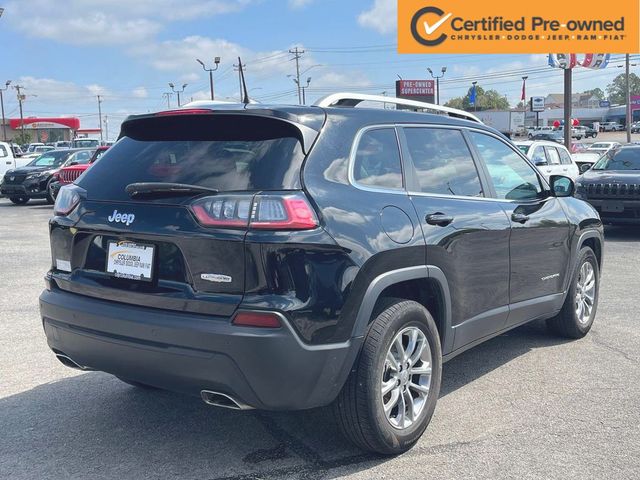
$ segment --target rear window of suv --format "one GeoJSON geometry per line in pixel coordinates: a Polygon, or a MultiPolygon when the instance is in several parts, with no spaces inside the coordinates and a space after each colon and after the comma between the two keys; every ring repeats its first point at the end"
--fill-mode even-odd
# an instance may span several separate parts
{"type": "Polygon", "coordinates": [[[171,128],[179,120],[170,119],[151,122],[153,128],[148,129],[141,125],[128,129],[123,127],[124,137],[106,152],[101,160],[88,171],[79,184],[87,191],[88,197],[93,199],[128,200],[125,189],[128,184],[140,182],[166,182],[196,185],[224,191],[290,190],[300,188],[300,169],[304,155],[299,139],[294,136],[290,124],[285,124],[284,128],[279,128],[277,124],[282,123],[274,120],[263,122],[262,128],[256,129],[253,121],[245,122],[240,119],[232,125],[221,125],[219,119],[205,118],[183,119],[180,128],[171,128]]]}

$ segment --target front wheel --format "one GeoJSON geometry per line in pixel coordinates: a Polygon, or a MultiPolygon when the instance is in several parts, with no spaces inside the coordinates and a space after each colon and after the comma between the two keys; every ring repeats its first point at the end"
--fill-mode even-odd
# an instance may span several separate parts
{"type": "Polygon", "coordinates": [[[8,198],[13,203],[17,205],[22,205],[26,204],[29,200],[29,197],[23,196],[13,196],[8,198]]]}
{"type": "Polygon", "coordinates": [[[569,290],[561,311],[556,317],[547,320],[547,326],[552,332],[560,336],[576,339],[584,337],[592,327],[597,310],[599,290],[599,267],[596,256],[591,248],[585,246],[579,253],[578,261],[574,270],[569,290]]]}
{"type": "Polygon", "coordinates": [[[48,204],[54,204],[55,202],[55,197],[56,197],[54,189],[54,180],[52,179],[48,181],[46,188],[47,192],[46,196],[46,200],[48,204]]]}
{"type": "Polygon", "coordinates": [[[359,359],[334,404],[334,409],[339,425],[345,436],[361,448],[368,451],[385,454],[399,454],[411,448],[421,437],[432,417],[439,394],[442,369],[442,356],[438,331],[431,315],[420,303],[398,299],[381,312],[370,325],[359,359]]]}

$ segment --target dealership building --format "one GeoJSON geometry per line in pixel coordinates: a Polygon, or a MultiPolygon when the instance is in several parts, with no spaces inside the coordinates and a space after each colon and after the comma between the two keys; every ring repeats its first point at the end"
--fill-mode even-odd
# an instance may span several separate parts
{"type": "Polygon", "coordinates": [[[18,136],[23,129],[25,133],[30,135],[32,142],[52,143],[58,141],[69,141],[78,136],[84,136],[92,133],[99,132],[99,130],[85,129],[80,129],[80,120],[76,117],[39,118],[37,117],[27,117],[22,120],[19,118],[6,119],[2,129],[0,129],[0,139],[4,139],[4,133],[9,141],[18,136]]]}

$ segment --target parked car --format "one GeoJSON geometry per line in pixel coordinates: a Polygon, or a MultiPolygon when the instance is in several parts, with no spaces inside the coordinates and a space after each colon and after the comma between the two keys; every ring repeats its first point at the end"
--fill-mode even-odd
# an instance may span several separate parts
{"type": "Polygon", "coordinates": [[[598,131],[592,127],[590,126],[584,126],[583,128],[585,129],[584,138],[596,138],[598,134],[598,131]]]}
{"type": "Polygon", "coordinates": [[[43,198],[53,205],[54,201],[48,185],[54,180],[53,175],[61,168],[74,162],[80,162],[91,157],[94,151],[90,149],[80,149],[70,150],[53,150],[41,155],[23,167],[7,171],[0,186],[0,193],[9,198],[11,202],[18,205],[25,204],[32,198],[43,198]]]}
{"type": "Polygon", "coordinates": [[[556,130],[551,131],[539,132],[533,135],[532,140],[539,141],[549,141],[558,143],[563,144],[564,140],[563,132],[556,130]]]}
{"type": "Polygon", "coordinates": [[[31,160],[22,156],[17,154],[17,151],[21,152],[20,148],[5,142],[0,142],[0,183],[6,172],[10,170],[24,166],[30,162],[31,160]]]}
{"type": "Polygon", "coordinates": [[[71,141],[71,148],[97,148],[100,144],[99,140],[95,139],[87,138],[77,138],[71,141]]]}
{"type": "Polygon", "coordinates": [[[554,127],[550,126],[543,126],[539,127],[532,127],[528,129],[527,134],[528,138],[531,139],[538,133],[543,133],[550,132],[554,130],[554,127]]]}
{"type": "Polygon", "coordinates": [[[413,106],[417,102],[382,96],[336,93],[318,101],[315,107],[248,105],[241,109],[216,105],[129,117],[122,123],[120,141],[73,184],[61,187],[50,223],[52,263],[39,304],[48,344],[61,362],[73,368],[106,371],[137,387],[146,385],[200,396],[208,404],[237,409],[298,410],[332,404],[341,429],[362,449],[394,455],[413,447],[427,427],[439,396],[443,362],[481,342],[530,321],[545,319],[552,332],[572,339],[585,336],[595,321],[604,230],[595,209],[573,196],[573,180],[557,175],[549,184],[528,159],[497,131],[482,124],[473,114],[444,107],[434,108],[461,118],[399,110],[350,108],[362,101],[413,106]]]}
{"type": "Polygon", "coordinates": [[[640,133],[640,122],[634,122],[631,126],[631,133],[640,133]]]}
{"type": "Polygon", "coordinates": [[[58,141],[53,144],[53,145],[56,149],[60,149],[71,148],[71,142],[67,141],[58,141]]]}
{"type": "Polygon", "coordinates": [[[618,142],[595,142],[586,150],[590,152],[596,152],[602,154],[607,152],[612,149],[620,147],[622,145],[618,142]]]}
{"type": "Polygon", "coordinates": [[[572,159],[571,155],[565,147],[555,142],[543,141],[523,141],[514,143],[534,164],[547,180],[550,180],[551,176],[558,175],[566,176],[574,180],[580,175],[579,169],[572,159]]]}
{"type": "Polygon", "coordinates": [[[24,159],[29,161],[39,157],[44,153],[45,153],[56,149],[51,146],[41,145],[37,145],[33,147],[29,147],[31,150],[22,155],[24,159]]]}
{"type": "Polygon", "coordinates": [[[616,122],[604,122],[600,124],[600,128],[602,132],[607,132],[620,131],[624,130],[624,126],[616,122]]]}
{"type": "Polygon", "coordinates": [[[576,142],[571,143],[571,148],[570,152],[571,154],[583,152],[587,150],[589,146],[588,144],[576,142]]]}
{"type": "MultiPolygon", "coordinates": [[[[578,127],[572,127],[571,130],[571,137],[575,139],[580,140],[585,136],[586,131],[578,127]]],[[[561,126],[556,128],[553,130],[559,132],[563,135],[564,135],[564,128],[565,127],[561,126]]]]}
{"type": "Polygon", "coordinates": [[[611,150],[604,155],[593,167],[579,178],[576,184],[576,197],[585,200],[594,206],[605,223],[616,224],[640,224],[640,145],[626,145],[617,149],[611,150]]]}
{"type": "Polygon", "coordinates": [[[26,153],[30,154],[35,152],[36,147],[41,147],[45,146],[45,144],[40,142],[34,142],[29,144],[25,152],[26,153]]]}
{"type": "Polygon", "coordinates": [[[85,157],[75,162],[70,163],[54,174],[53,181],[49,183],[50,196],[55,199],[57,196],[60,187],[74,182],[83,173],[109,149],[108,145],[97,148],[91,157],[85,157]]]}
{"type": "Polygon", "coordinates": [[[602,154],[596,151],[591,151],[587,149],[586,151],[572,154],[572,158],[574,162],[575,162],[579,169],[580,173],[584,173],[588,170],[601,158],[602,154]]]}

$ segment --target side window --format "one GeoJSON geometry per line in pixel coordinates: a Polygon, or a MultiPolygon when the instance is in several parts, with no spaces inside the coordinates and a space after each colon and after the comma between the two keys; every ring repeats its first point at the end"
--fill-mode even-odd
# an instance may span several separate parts
{"type": "Polygon", "coordinates": [[[532,157],[531,155],[532,160],[536,165],[547,162],[547,159],[545,155],[544,149],[541,147],[536,147],[533,152],[532,157]]]}
{"type": "Polygon", "coordinates": [[[6,149],[3,145],[0,145],[0,158],[9,156],[8,155],[8,153],[6,149]]]}
{"type": "Polygon", "coordinates": [[[559,165],[560,163],[560,158],[557,149],[554,147],[545,146],[544,148],[546,152],[549,161],[549,165],[559,165]]]}
{"type": "Polygon", "coordinates": [[[381,128],[366,131],[360,138],[357,148],[353,168],[354,180],[362,185],[393,189],[403,189],[401,162],[395,129],[391,128],[381,128]]]}
{"type": "Polygon", "coordinates": [[[570,155],[566,149],[562,148],[558,148],[558,150],[560,157],[561,163],[564,165],[569,165],[573,163],[570,155]]]}
{"type": "Polygon", "coordinates": [[[512,200],[528,200],[538,198],[543,191],[538,176],[533,168],[510,147],[502,141],[492,136],[477,132],[469,132],[480,154],[486,165],[498,198],[512,200]]]}
{"type": "Polygon", "coordinates": [[[404,130],[409,154],[413,163],[414,171],[421,192],[439,194],[469,196],[483,196],[482,188],[473,158],[461,131],[450,129],[406,127],[404,130]]]}

